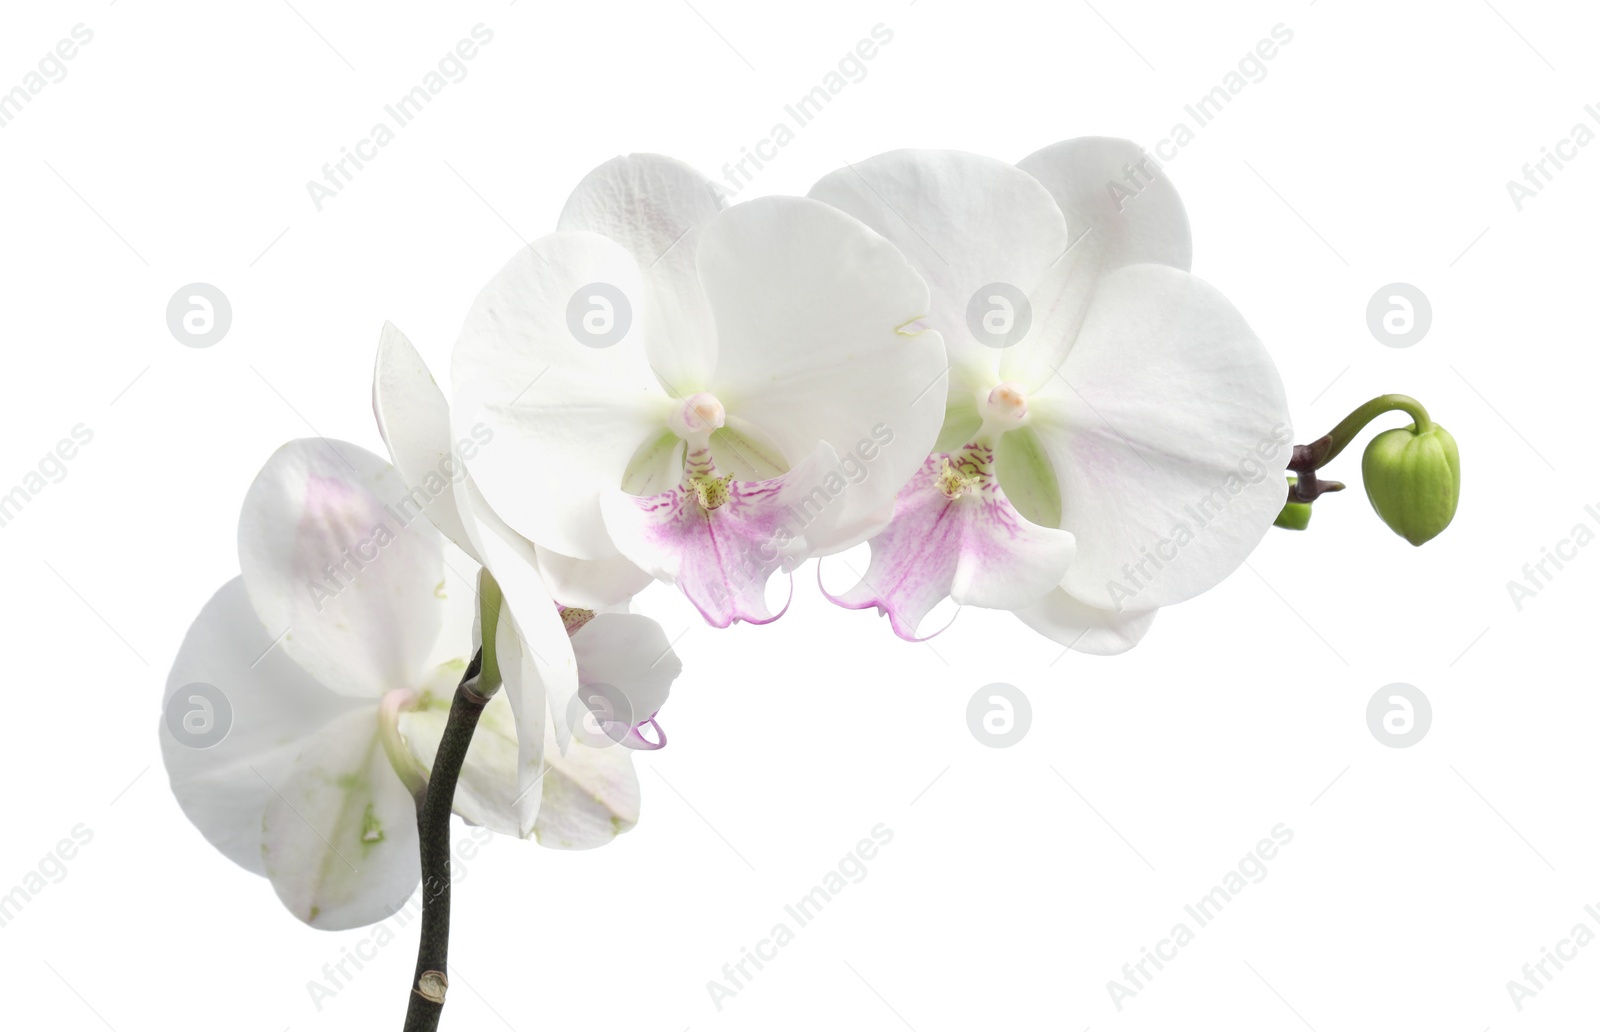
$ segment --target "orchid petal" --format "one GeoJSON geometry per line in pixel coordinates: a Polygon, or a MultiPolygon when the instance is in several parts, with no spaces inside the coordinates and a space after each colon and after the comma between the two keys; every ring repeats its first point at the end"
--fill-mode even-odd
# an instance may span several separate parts
{"type": "Polygon", "coordinates": [[[301,741],[286,776],[274,788],[261,825],[262,857],[266,873],[283,904],[299,919],[322,930],[342,930],[376,923],[405,906],[420,880],[415,802],[395,773],[381,744],[376,707],[366,707],[335,719],[309,739],[301,741]]]}
{"type": "Polygon", "coordinates": [[[662,426],[635,453],[626,468],[621,483],[621,489],[630,494],[639,495],[656,494],[676,484],[682,475],[686,450],[684,440],[662,426]]]}
{"type": "Polygon", "coordinates": [[[971,398],[952,389],[952,396],[948,399],[944,421],[933,448],[937,452],[956,452],[966,443],[972,441],[982,429],[982,419],[975,402],[977,390],[970,391],[971,398]]]}
{"type": "Polygon", "coordinates": [[[1267,352],[1239,314],[1217,290],[1188,273],[1155,264],[1118,269],[1102,280],[1081,332],[1058,375],[1029,398],[1031,423],[1060,483],[1063,528],[1077,536],[1078,553],[1061,584],[1091,607],[1121,611],[1173,604],[1209,589],[1238,567],[1271,526],[1284,501],[1283,471],[1291,450],[1291,431],[1283,385],[1267,352]]]}
{"type": "Polygon", "coordinates": [[[1065,216],[1074,241],[1087,232],[1082,248],[1096,255],[1096,264],[1101,273],[1129,264],[1156,263],[1187,271],[1190,267],[1192,242],[1187,214],[1177,191],[1154,158],[1130,140],[1105,137],[1080,137],[1050,145],[1017,162],[1020,169],[1037,179],[1053,196],[1065,216]]]}
{"type": "MultiPolygon", "coordinates": [[[[536,668],[529,662],[508,611],[501,611],[496,647],[503,685],[483,709],[462,766],[452,810],[468,822],[498,833],[523,838],[531,837],[542,794],[540,787],[545,739],[545,701],[536,668]]],[[[419,706],[400,715],[399,724],[404,743],[418,769],[430,776],[462,669],[452,666],[453,679],[438,681],[419,706]]]]}
{"type": "Polygon", "coordinates": [[[682,665],[660,625],[650,617],[628,613],[599,613],[572,634],[572,642],[583,685],[608,685],[617,689],[627,701],[630,712],[624,716],[631,727],[651,719],[666,703],[672,682],[682,672],[682,665]]]}
{"type": "Polygon", "coordinates": [[[336,693],[321,685],[284,655],[251,606],[242,578],[231,579],[207,602],[185,636],[167,680],[164,712],[179,707],[196,722],[180,724],[179,735],[163,720],[160,733],[163,758],[175,797],[190,822],[225,856],[254,873],[265,874],[261,853],[261,819],[274,794],[271,785],[283,781],[300,741],[353,710],[370,712],[372,703],[336,693]],[[219,743],[206,744],[214,733],[222,734],[219,743]],[[224,702],[218,703],[211,691],[220,692],[224,702]]]}
{"type": "Polygon", "coordinates": [[[562,605],[596,609],[623,603],[652,582],[652,576],[621,556],[596,560],[578,560],[535,545],[533,547],[538,570],[551,595],[562,605]]]}
{"type": "Polygon", "coordinates": [[[502,678],[501,695],[505,696],[512,716],[516,745],[516,776],[509,781],[517,789],[510,808],[517,835],[526,839],[532,832],[543,794],[538,787],[544,768],[547,698],[544,665],[524,636],[514,611],[502,608],[497,625],[496,647],[502,678]]]}
{"type": "Polygon", "coordinates": [[[605,845],[637,824],[640,806],[640,787],[632,759],[632,750],[617,744],[597,748],[574,740],[562,754],[550,740],[545,751],[547,767],[542,782],[543,796],[533,836],[541,846],[560,849],[587,849],[605,845]]]}
{"type": "MultiPolygon", "coordinates": [[[[455,812],[468,821],[499,834],[533,839],[549,848],[586,849],[603,845],[638,822],[640,788],[628,749],[622,745],[593,746],[577,740],[569,742],[563,756],[548,728],[540,740],[541,771],[523,793],[532,795],[535,820],[526,825],[513,812],[526,808],[514,798],[516,751],[515,732],[507,701],[498,696],[485,708],[458,781],[455,812]]],[[[428,769],[447,720],[448,703],[441,700],[427,708],[402,715],[401,722],[411,754],[428,769]]]]}
{"type": "MultiPolygon", "coordinates": [[[[517,789],[517,742],[512,714],[504,692],[491,699],[482,712],[462,766],[453,802],[453,811],[469,824],[484,827],[498,834],[522,838],[514,812],[517,789]]],[[[451,696],[431,696],[423,707],[401,713],[398,724],[407,750],[419,769],[430,775],[448,718],[451,696]]]]}
{"type": "MultiPolygon", "coordinates": [[[[537,839],[544,845],[560,848],[589,848],[606,842],[638,820],[638,784],[625,748],[605,743],[599,748],[579,740],[568,742],[564,756],[543,721],[512,714],[519,687],[508,674],[505,689],[486,706],[462,769],[454,810],[468,821],[499,833],[537,839]],[[531,779],[517,777],[522,752],[537,758],[531,779]],[[519,749],[519,731],[526,727],[537,733],[530,750],[519,749]]],[[[572,635],[587,685],[606,683],[621,688],[634,705],[659,707],[681,666],[655,621],[628,614],[598,614],[572,635]]],[[[447,718],[449,702],[440,695],[426,707],[401,715],[408,750],[424,771],[429,771],[447,718]]],[[[501,662],[521,647],[516,638],[506,639],[502,614],[501,662]]]]}
{"type": "MultiPolygon", "coordinates": [[[[507,694],[517,692],[519,683],[531,692],[536,684],[543,693],[555,739],[564,746],[571,734],[564,714],[578,690],[578,669],[569,637],[555,602],[538,573],[538,560],[532,545],[505,525],[489,506],[470,478],[456,486],[458,508],[464,513],[469,537],[502,591],[506,605],[501,617],[501,631],[514,630],[516,654],[521,657],[523,674],[520,682],[506,681],[507,694]]],[[[531,741],[536,729],[532,708],[514,705],[519,731],[531,741]],[[524,731],[521,720],[526,719],[529,726],[524,731]]],[[[519,795],[528,789],[530,775],[527,766],[519,766],[519,795]]],[[[505,648],[503,634],[496,639],[497,647],[505,648]]]]}
{"type": "Polygon", "coordinates": [[[771,479],[787,471],[789,466],[780,447],[756,425],[736,415],[728,415],[727,424],[711,433],[710,446],[713,460],[719,469],[741,480],[771,479]]]}
{"type": "MultiPolygon", "coordinates": [[[[686,471],[681,484],[669,491],[642,499],[616,490],[601,498],[606,527],[624,555],[657,578],[676,584],[714,627],[726,627],[737,620],[759,624],[778,618],[766,605],[763,586],[777,569],[791,570],[813,552],[815,539],[830,532],[846,507],[841,502],[848,486],[836,471],[837,458],[825,442],[806,459],[778,478],[753,482],[717,479],[727,498],[708,509],[702,501],[692,473],[686,471]]],[[[690,456],[691,463],[707,454],[703,451],[690,456]]]]}
{"type": "Polygon", "coordinates": [[[344,694],[376,697],[393,688],[408,687],[422,671],[440,630],[444,600],[437,593],[443,582],[441,538],[426,520],[404,518],[397,507],[407,488],[398,473],[379,457],[353,445],[325,439],[303,439],[286,443],[269,459],[248,490],[241,514],[238,536],[241,570],[253,607],[271,634],[283,634],[281,648],[321,683],[344,694]]]}
{"type": "Polygon", "coordinates": [[[1132,610],[1123,613],[1091,607],[1058,588],[1036,604],[1017,610],[1017,616],[1027,626],[1071,650],[1089,655],[1110,656],[1126,652],[1139,643],[1153,623],[1158,609],[1132,610]]]}
{"type": "Polygon", "coordinates": [[[915,642],[920,621],[946,596],[963,605],[1012,610],[1034,603],[1055,588],[1073,558],[1074,542],[1070,533],[1029,523],[1016,511],[988,469],[993,465],[989,449],[971,446],[965,454],[933,454],[900,492],[893,521],[870,543],[872,559],[859,585],[831,600],[850,609],[876,608],[887,614],[896,635],[915,642]]]}
{"type": "Polygon", "coordinates": [[[1061,494],[1052,464],[1036,433],[1031,427],[1023,426],[1002,435],[996,449],[995,474],[1008,499],[1025,518],[1040,526],[1061,527],[1061,494]]]}
{"type": "Polygon", "coordinates": [[[408,518],[422,511],[441,533],[475,560],[450,483],[466,475],[462,460],[452,452],[450,418],[446,399],[418,352],[401,331],[391,323],[384,323],[375,364],[372,403],[379,428],[394,465],[410,491],[396,508],[408,518]]]}
{"type": "Polygon", "coordinates": [[[726,409],[731,426],[741,419],[765,432],[790,464],[797,464],[825,441],[841,459],[854,458],[865,472],[850,485],[835,526],[826,534],[808,533],[811,548],[831,552],[859,542],[879,528],[874,519],[927,456],[943,418],[944,349],[936,331],[918,332],[908,324],[929,312],[928,287],[890,242],[839,210],[807,198],[767,197],[732,206],[703,229],[697,265],[718,326],[718,358],[712,389],[726,409]]]}
{"type": "Polygon", "coordinates": [[[574,190],[560,216],[557,230],[597,232],[624,246],[631,254],[644,274],[644,344],[651,364],[663,379],[690,394],[705,387],[715,362],[715,325],[694,264],[701,230],[725,205],[708,178],[680,160],[653,154],[633,154],[614,158],[589,173],[574,190]]]}
{"type": "Polygon", "coordinates": [[[477,296],[453,355],[454,424],[459,434],[481,422],[494,437],[469,463],[474,481],[501,518],[520,535],[574,558],[597,559],[616,556],[599,517],[598,495],[618,487],[640,448],[660,435],[672,405],[650,368],[643,343],[644,287],[639,267],[623,246],[591,232],[566,232],[546,236],[519,252],[477,296]],[[572,322],[588,303],[600,308],[601,324],[622,335],[607,346],[585,346],[572,322]]]}
{"type": "MultiPolygon", "coordinates": [[[[463,669],[475,649],[475,631],[478,618],[478,607],[476,577],[478,570],[477,560],[460,549],[453,542],[445,541],[443,561],[446,577],[435,589],[435,594],[442,603],[442,623],[433,648],[421,668],[424,672],[435,671],[443,664],[454,664],[463,669]]],[[[415,683],[405,686],[415,690],[415,683]]]]}
{"type": "Polygon", "coordinates": [[[974,334],[969,313],[975,298],[983,311],[998,303],[978,296],[983,287],[1008,284],[1027,297],[1069,246],[1066,220],[1049,192],[1031,176],[1004,161],[959,151],[901,150],[875,156],[823,177],[809,194],[856,217],[895,244],[928,283],[932,298],[927,323],[943,336],[952,369],[950,392],[955,405],[964,407],[977,389],[991,387],[999,352],[974,334]]]}
{"type": "Polygon", "coordinates": [[[1070,228],[1073,243],[1028,297],[1034,320],[1033,331],[1001,357],[1001,378],[1035,388],[1049,381],[1071,350],[1103,276],[1128,264],[1157,263],[1187,271],[1190,266],[1191,240],[1187,216],[1179,196],[1157,162],[1131,141],[1087,136],[1055,144],[1025,158],[1018,167],[1038,179],[1058,203],[1070,228]]]}

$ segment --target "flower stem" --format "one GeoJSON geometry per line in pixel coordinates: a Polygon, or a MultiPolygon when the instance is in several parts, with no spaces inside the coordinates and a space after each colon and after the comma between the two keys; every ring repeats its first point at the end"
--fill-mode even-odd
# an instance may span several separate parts
{"type": "Polygon", "coordinates": [[[1433,424],[1425,408],[1415,399],[1399,394],[1388,394],[1376,398],[1358,407],[1325,436],[1309,445],[1296,446],[1288,469],[1298,472],[1311,473],[1325,466],[1356,438],[1362,429],[1376,417],[1390,411],[1403,411],[1412,417],[1418,433],[1430,430],[1433,424]]]}
{"type": "Polygon", "coordinates": [[[1403,411],[1413,418],[1415,432],[1421,433],[1432,428],[1433,424],[1425,408],[1416,399],[1400,394],[1386,394],[1364,403],[1343,419],[1326,435],[1308,445],[1296,445],[1287,469],[1297,475],[1297,481],[1289,486],[1288,503],[1310,504],[1323,494],[1343,490],[1344,484],[1317,479],[1316,474],[1344,450],[1374,418],[1391,411],[1403,411]]]}
{"type": "Polygon", "coordinates": [[[457,688],[427,785],[419,796],[418,819],[423,897],[423,910],[417,964],[403,1032],[437,1032],[445,997],[450,916],[450,826],[455,788],[475,729],[489,699],[475,689],[483,660],[481,651],[473,658],[457,688]]]}

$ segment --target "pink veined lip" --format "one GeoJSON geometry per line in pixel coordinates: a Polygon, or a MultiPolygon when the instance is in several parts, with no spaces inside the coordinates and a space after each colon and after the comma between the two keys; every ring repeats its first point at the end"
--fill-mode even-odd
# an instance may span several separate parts
{"type": "Polygon", "coordinates": [[[666,734],[657,721],[657,714],[633,726],[622,740],[621,744],[628,748],[643,751],[654,751],[665,747],[667,740],[666,734]],[[648,726],[655,730],[655,740],[653,741],[642,734],[641,729],[648,726]]]}
{"type": "Polygon", "coordinates": [[[895,633],[905,641],[923,642],[947,630],[956,618],[924,637],[917,634],[918,624],[947,596],[964,567],[974,563],[993,570],[1028,561],[1023,548],[1030,536],[1052,532],[1029,523],[1009,501],[992,472],[994,453],[988,446],[970,443],[956,452],[932,454],[896,497],[894,519],[871,542],[872,560],[860,583],[838,596],[821,590],[833,602],[848,609],[876,609],[888,618],[895,633]],[[946,459],[977,467],[976,482],[964,486],[962,495],[952,498],[939,485],[946,459]]]}
{"type": "Polygon", "coordinates": [[[812,525],[804,505],[827,471],[815,455],[778,477],[755,481],[727,480],[724,500],[707,509],[694,482],[699,470],[709,468],[709,451],[703,449],[691,454],[684,478],[675,487],[655,495],[629,499],[643,525],[642,544],[654,555],[631,557],[675,571],[675,582],[710,625],[723,629],[736,621],[759,625],[772,622],[785,613],[793,598],[791,549],[803,545],[812,525]],[[780,569],[791,575],[789,594],[782,608],[773,613],[765,600],[766,581],[780,569]]]}

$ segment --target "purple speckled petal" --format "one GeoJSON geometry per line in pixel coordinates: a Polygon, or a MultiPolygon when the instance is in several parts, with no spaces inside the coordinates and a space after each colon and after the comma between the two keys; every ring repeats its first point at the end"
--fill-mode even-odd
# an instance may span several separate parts
{"type": "Polygon", "coordinates": [[[1056,587],[1073,557],[1076,542],[1070,533],[1033,524],[1017,513],[992,474],[992,450],[971,444],[958,453],[934,453],[898,495],[893,522],[871,542],[871,562],[860,583],[840,596],[828,595],[838,605],[855,609],[875,608],[888,616],[895,633],[906,640],[919,641],[916,632],[921,621],[947,595],[962,605],[1014,610],[1037,602],[1056,587]],[[951,469],[963,476],[961,483],[951,483],[951,469]]]}
{"type": "Polygon", "coordinates": [[[663,580],[678,585],[711,625],[725,628],[737,620],[757,624],[772,622],[784,612],[773,613],[764,600],[766,580],[779,569],[790,571],[811,554],[816,542],[830,531],[839,517],[849,485],[837,470],[837,458],[831,446],[821,443],[813,454],[779,477],[758,481],[725,481],[725,497],[708,509],[695,482],[697,463],[710,461],[708,457],[691,453],[685,476],[676,488],[653,496],[635,497],[619,491],[602,499],[606,527],[619,550],[632,562],[663,580]]]}

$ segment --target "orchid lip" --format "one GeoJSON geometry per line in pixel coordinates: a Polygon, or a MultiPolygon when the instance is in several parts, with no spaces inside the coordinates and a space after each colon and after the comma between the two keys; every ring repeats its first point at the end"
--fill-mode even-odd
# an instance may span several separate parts
{"type": "Polygon", "coordinates": [[[935,482],[940,492],[948,499],[953,501],[968,493],[974,493],[982,489],[984,479],[987,475],[986,466],[964,461],[954,465],[947,454],[942,457],[941,466],[935,482]],[[975,472],[966,472],[969,467],[974,468],[975,472]]]}
{"type": "Polygon", "coordinates": [[[735,622],[765,624],[780,617],[793,597],[792,570],[809,550],[813,536],[830,533],[841,506],[817,503],[817,498],[830,498],[828,480],[838,461],[831,447],[823,441],[812,454],[779,476],[763,480],[741,480],[717,471],[709,443],[691,445],[678,486],[648,497],[629,496],[619,491],[602,499],[606,524],[622,553],[636,564],[677,585],[713,627],[726,627],[735,622]],[[775,613],[764,599],[768,579],[780,569],[790,576],[789,597],[775,613]]]}
{"type": "Polygon", "coordinates": [[[654,716],[633,726],[623,738],[620,743],[627,748],[642,751],[654,751],[665,747],[667,740],[665,733],[654,716]],[[653,728],[655,733],[655,741],[648,738],[641,732],[646,726],[653,728]]]}
{"type": "Polygon", "coordinates": [[[569,637],[575,634],[591,621],[596,615],[595,610],[583,608],[560,606],[558,602],[557,606],[565,629],[569,637]]]}
{"type": "Polygon", "coordinates": [[[876,596],[862,599],[849,598],[851,591],[836,595],[828,590],[822,580],[822,561],[818,562],[818,588],[825,598],[843,608],[854,610],[874,609],[880,617],[887,617],[896,636],[907,642],[918,643],[928,641],[942,634],[952,626],[964,607],[958,604],[946,622],[938,628],[920,636],[920,617],[916,625],[908,625],[899,609],[887,600],[876,596]]]}
{"type": "MultiPolygon", "coordinates": [[[[896,634],[907,641],[921,641],[921,623],[943,599],[983,608],[1012,609],[1044,597],[1058,584],[1074,553],[1074,538],[1067,532],[1030,523],[1012,505],[994,474],[995,449],[988,435],[981,434],[956,451],[932,454],[898,495],[893,520],[871,542],[872,559],[857,585],[839,596],[825,592],[835,604],[854,609],[874,608],[888,617],[896,634]]],[[[1020,393],[1013,398],[1000,397],[1000,403],[1015,409],[1020,393]]]]}

